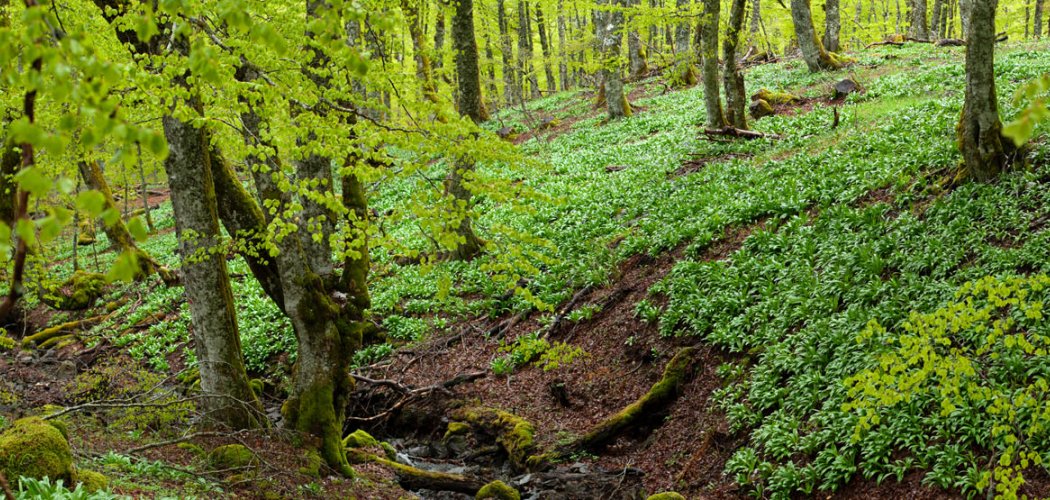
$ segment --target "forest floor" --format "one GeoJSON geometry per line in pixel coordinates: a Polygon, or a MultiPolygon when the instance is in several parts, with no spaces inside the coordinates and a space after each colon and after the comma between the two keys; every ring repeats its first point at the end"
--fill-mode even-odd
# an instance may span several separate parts
{"type": "MultiPolygon", "coordinates": [[[[975,492],[971,471],[989,461],[980,441],[954,441],[916,423],[850,440],[856,420],[843,410],[845,379],[869,365],[878,353],[854,341],[869,319],[899,326],[911,311],[929,312],[951,301],[958,286],[982,276],[1035,275],[1050,270],[1050,165],[1047,147],[1037,141],[1023,166],[988,185],[945,185],[957,158],[953,136],[962,96],[962,49],[910,44],[861,51],[856,64],[841,72],[810,74],[797,59],[751,67],[745,73],[750,94],[762,88],[798,94],[802,99],[751,125],[779,138],[749,141],[703,138],[700,88],[669,90],[657,76],[630,85],[635,116],[607,124],[588,92],[562,92],[501,113],[485,127],[511,129],[528,162],[482,168],[482,175],[516,182],[537,192],[509,206],[481,200],[479,228],[509,227],[530,237],[523,242],[492,229],[493,252],[472,263],[400,264],[395,255],[376,254],[373,282],[374,315],[390,343],[368,347],[355,360],[355,374],[412,388],[431,387],[470,373],[484,377],[404,402],[397,412],[384,413],[404,396],[389,385],[359,382],[346,428],[363,427],[418,467],[508,481],[540,498],[628,498],[674,489],[689,498],[802,497],[849,498],[957,498],[975,492]],[[490,432],[478,429],[460,450],[444,435],[461,410],[479,407],[499,408],[533,424],[535,452],[563,447],[648,393],[674,355],[694,347],[686,379],[676,387],[675,398],[597,447],[578,450],[553,466],[543,487],[512,466],[490,432]],[[831,85],[850,75],[865,87],[864,93],[833,100],[831,85]],[[490,270],[512,265],[516,294],[490,270]],[[593,488],[572,490],[565,477],[593,488]]],[[[152,282],[113,286],[95,309],[74,313],[50,311],[30,294],[23,333],[81,318],[97,318],[92,327],[75,330],[76,342],[53,349],[0,349],[0,429],[21,416],[77,408],[64,416],[80,468],[105,472],[115,494],[157,497],[244,497],[471,498],[463,495],[406,489],[381,465],[357,465],[361,480],[306,473],[311,461],[277,429],[224,435],[193,434],[193,409],[180,401],[193,352],[181,290],[152,282]],[[229,442],[247,445],[259,458],[247,468],[215,471],[204,452],[229,442]],[[145,398],[158,405],[144,408],[99,407],[98,402],[145,398]]],[[[294,358],[294,341],[287,323],[253,281],[242,259],[229,259],[248,372],[263,382],[264,405],[275,421],[294,358]]],[[[1050,52],[1042,45],[1003,44],[996,56],[1003,115],[1018,112],[1010,96],[1019,85],[1050,70],[1050,52]]],[[[101,233],[93,246],[52,248],[53,268],[33,270],[35,280],[68,276],[75,267],[104,270],[114,259],[101,233]]],[[[152,195],[158,232],[143,247],[163,262],[175,266],[173,218],[163,194],[152,195]]],[[[372,201],[380,213],[404,206],[408,181],[372,201]]],[[[386,230],[423,251],[427,241],[410,221],[386,230]]],[[[1050,495],[1050,475],[1035,466],[1022,492],[1050,495]]],[[[901,422],[931,422],[919,408],[889,414],[901,422]]]]}

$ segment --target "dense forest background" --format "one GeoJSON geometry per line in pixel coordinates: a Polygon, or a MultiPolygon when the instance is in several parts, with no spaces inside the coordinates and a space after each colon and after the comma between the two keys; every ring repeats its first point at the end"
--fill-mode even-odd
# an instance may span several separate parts
{"type": "Polygon", "coordinates": [[[1040,0],[825,0],[674,0],[358,0],[254,1],[0,0],[0,462],[0,492],[7,498],[70,498],[242,496],[264,498],[705,498],[838,496],[842,498],[1031,497],[1049,495],[1050,331],[1041,308],[1048,295],[1050,154],[1042,130],[1050,81],[1049,22],[1040,0]]]}

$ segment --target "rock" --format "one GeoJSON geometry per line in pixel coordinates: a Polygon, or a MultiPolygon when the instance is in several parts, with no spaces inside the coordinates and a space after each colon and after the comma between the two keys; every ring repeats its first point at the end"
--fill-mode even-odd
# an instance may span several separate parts
{"type": "Polygon", "coordinates": [[[837,82],[834,86],[834,99],[839,99],[844,98],[850,94],[855,93],[863,93],[864,89],[857,81],[852,78],[847,78],[837,82]]]}
{"type": "Polygon", "coordinates": [[[12,426],[0,435],[0,472],[9,478],[28,477],[38,479],[49,478],[53,481],[61,479],[67,484],[72,484],[76,476],[71,450],[67,440],[57,427],[38,417],[29,417],[14,422],[12,426]]]}
{"type": "Polygon", "coordinates": [[[774,105],[781,105],[794,104],[801,101],[800,97],[790,93],[784,92],[776,92],[763,88],[751,96],[752,101],[765,101],[769,104],[774,105]]]}
{"type": "Polygon", "coordinates": [[[547,117],[541,120],[537,128],[540,130],[545,130],[557,127],[562,123],[559,119],[552,117],[547,117]]]}
{"type": "Polygon", "coordinates": [[[378,441],[372,436],[363,430],[359,429],[347,436],[343,441],[345,448],[365,448],[379,446],[378,441]]]}
{"type": "Polygon", "coordinates": [[[500,480],[496,480],[487,484],[480,489],[475,497],[476,500],[488,499],[501,500],[521,500],[520,493],[500,480]]]}
{"type": "Polygon", "coordinates": [[[305,465],[299,468],[299,473],[315,478],[319,478],[322,464],[323,464],[323,460],[319,453],[312,450],[304,452],[304,459],[306,463],[305,465]]]}
{"type": "Polygon", "coordinates": [[[77,481],[82,484],[84,490],[88,493],[93,493],[105,490],[108,486],[108,478],[104,475],[97,472],[84,470],[77,473],[77,481]]]}
{"type": "Polygon", "coordinates": [[[749,111],[752,117],[757,120],[767,116],[771,116],[775,114],[775,112],[769,102],[760,99],[752,102],[749,107],[749,111]]]}
{"type": "Polygon", "coordinates": [[[383,450],[387,458],[391,460],[397,461],[398,455],[398,451],[389,443],[384,441],[379,443],[380,448],[383,450]]]}
{"type": "Polygon", "coordinates": [[[504,140],[511,141],[515,139],[517,134],[515,133],[513,128],[509,127],[503,127],[496,132],[499,137],[504,140]]]}
{"type": "Polygon", "coordinates": [[[70,278],[58,285],[45,285],[41,290],[40,297],[43,302],[58,310],[82,310],[92,305],[103,293],[107,283],[105,275],[78,270],[70,278]]]}
{"type": "Polygon", "coordinates": [[[412,447],[406,450],[406,454],[409,456],[419,458],[430,458],[432,454],[429,446],[422,446],[418,446],[412,447]]]}
{"type": "Polygon", "coordinates": [[[211,467],[218,470],[232,469],[246,467],[255,464],[255,456],[253,452],[243,445],[237,444],[232,444],[228,445],[220,446],[211,451],[208,456],[208,462],[211,467]]]}

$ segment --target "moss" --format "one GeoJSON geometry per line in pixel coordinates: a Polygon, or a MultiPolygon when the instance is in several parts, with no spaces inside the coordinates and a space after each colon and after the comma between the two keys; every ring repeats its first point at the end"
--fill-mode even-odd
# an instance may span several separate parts
{"type": "Polygon", "coordinates": [[[69,437],[69,433],[67,424],[61,421],[52,419],[53,420],[46,420],[46,422],[60,432],[64,439],[68,441],[69,437]]]}
{"type": "Polygon", "coordinates": [[[471,429],[469,424],[463,422],[453,421],[449,422],[447,430],[444,435],[443,439],[447,439],[451,437],[456,435],[460,435],[469,433],[471,429]]]}
{"type": "Polygon", "coordinates": [[[249,381],[249,386],[257,398],[261,397],[263,393],[265,385],[261,379],[256,378],[249,381]]]}
{"type": "Polygon", "coordinates": [[[363,430],[358,429],[343,439],[343,443],[346,448],[365,448],[377,446],[379,445],[377,440],[372,436],[363,430]]]}
{"type": "Polygon", "coordinates": [[[756,101],[760,100],[765,101],[769,104],[774,105],[780,105],[793,104],[800,101],[800,97],[786,92],[777,92],[762,88],[752,96],[752,100],[756,101]]]}
{"type": "Polygon", "coordinates": [[[663,492],[648,496],[646,500],[686,500],[684,496],[676,492],[663,492]]]}
{"type": "Polygon", "coordinates": [[[0,352],[12,350],[16,345],[16,341],[8,337],[4,334],[0,333],[0,352]]]}
{"type": "Polygon", "coordinates": [[[67,484],[72,484],[75,474],[70,446],[62,433],[53,425],[38,417],[29,417],[17,421],[0,436],[0,472],[9,478],[28,477],[39,479],[47,477],[53,480],[61,479],[67,484]]]}
{"type": "Polygon", "coordinates": [[[208,454],[208,462],[211,467],[217,470],[221,470],[247,467],[253,465],[256,460],[254,453],[245,446],[238,444],[231,444],[217,447],[208,454]]]}
{"type": "Polygon", "coordinates": [[[520,500],[521,497],[518,491],[498,479],[487,484],[480,489],[475,497],[476,500],[488,499],[501,500],[520,500]]]}
{"type": "Polygon", "coordinates": [[[304,454],[305,465],[299,468],[299,473],[308,476],[315,478],[319,478],[321,474],[321,467],[324,462],[321,456],[316,451],[308,450],[304,454]]]}
{"type": "Polygon", "coordinates": [[[41,292],[41,300],[53,308],[60,310],[80,310],[90,307],[103,293],[107,283],[105,275],[101,274],[82,271],[76,271],[71,277],[57,286],[44,287],[41,292]]]}
{"type": "Polygon", "coordinates": [[[391,460],[396,460],[397,453],[396,449],[389,443],[384,441],[379,443],[380,448],[383,450],[387,458],[391,460]]]}
{"type": "Polygon", "coordinates": [[[528,458],[535,448],[534,441],[535,429],[531,423],[513,414],[497,409],[481,407],[460,409],[452,415],[457,421],[465,422],[477,428],[488,430],[496,435],[496,442],[506,451],[514,465],[520,468],[526,468],[528,458]]]}
{"type": "Polygon", "coordinates": [[[91,493],[106,490],[109,482],[106,476],[97,472],[84,470],[77,473],[77,481],[83,485],[83,489],[89,493],[91,493]]]}
{"type": "Polygon", "coordinates": [[[775,114],[775,111],[767,100],[759,99],[752,102],[749,107],[749,111],[753,118],[757,120],[767,116],[771,116],[775,114]]]}

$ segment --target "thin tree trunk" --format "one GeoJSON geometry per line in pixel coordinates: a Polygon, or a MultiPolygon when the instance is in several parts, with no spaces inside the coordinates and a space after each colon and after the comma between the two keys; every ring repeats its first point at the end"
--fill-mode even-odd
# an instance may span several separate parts
{"type": "Polygon", "coordinates": [[[747,0],[733,0],[731,6],[729,20],[724,47],[724,67],[723,74],[726,97],[726,117],[728,124],[738,129],[747,129],[747,124],[745,111],[746,101],[743,75],[736,62],[737,50],[743,25],[745,7],[747,0]]]}
{"type": "Polygon", "coordinates": [[[520,76],[513,62],[513,52],[505,6],[505,0],[498,0],[497,5],[497,16],[501,42],[501,54],[503,66],[504,93],[507,104],[512,105],[518,102],[520,98],[520,76]]]}
{"type": "Polygon", "coordinates": [[[676,65],[672,81],[683,86],[691,86],[697,84],[698,78],[694,65],[695,58],[692,50],[690,50],[691,28],[688,16],[690,9],[691,0],[676,0],[677,15],[681,19],[675,24],[674,38],[672,46],[675,57],[676,65]]]}
{"type": "Polygon", "coordinates": [[[435,69],[442,69],[444,61],[444,51],[446,26],[445,13],[442,2],[436,2],[436,9],[435,34],[434,38],[435,56],[434,65],[435,69]]]}
{"type": "Polygon", "coordinates": [[[1035,0],[1034,12],[1033,25],[1033,33],[1035,38],[1041,38],[1042,34],[1043,3],[1043,0],[1035,0]]]}
{"type": "Polygon", "coordinates": [[[997,0],[972,0],[966,48],[966,84],[963,110],[957,130],[959,143],[963,158],[965,173],[977,181],[987,181],[997,176],[1004,168],[1007,158],[1007,150],[1013,145],[1001,135],[1002,126],[998,112],[994,73],[994,51],[996,42],[995,15],[997,0]]]}
{"type": "Polygon", "coordinates": [[[824,6],[825,10],[825,31],[823,39],[825,50],[832,52],[838,52],[841,26],[841,22],[839,8],[839,0],[825,0],[824,6]]]}
{"type": "Polygon", "coordinates": [[[944,0],[933,0],[933,5],[931,18],[930,35],[932,40],[940,39],[944,0]]]}
{"type": "Polygon", "coordinates": [[[548,33],[545,19],[539,3],[535,4],[535,13],[542,54],[547,89],[551,91],[557,90],[558,86],[558,82],[555,78],[552,68],[551,61],[553,54],[552,45],[548,33]]]}
{"type": "MultiPolygon", "coordinates": [[[[633,27],[635,22],[633,17],[628,24],[632,26],[628,31],[629,75],[629,80],[636,80],[645,76],[649,71],[646,51],[642,43],[638,30],[633,27]]],[[[638,5],[641,0],[633,0],[629,3],[633,5],[638,5]]]]}
{"type": "Polygon", "coordinates": [[[702,76],[704,91],[704,101],[706,113],[706,126],[711,129],[722,128],[727,124],[721,104],[718,68],[718,52],[719,30],[720,0],[703,0],[704,10],[701,23],[701,46],[702,76]]]}
{"type": "Polygon", "coordinates": [[[749,34],[750,46],[758,46],[757,39],[760,33],[761,15],[761,0],[751,0],[752,8],[750,21],[749,34]]]}
{"type": "Polygon", "coordinates": [[[570,87],[570,80],[568,63],[569,59],[567,48],[567,33],[566,20],[563,14],[563,0],[559,0],[558,6],[557,27],[558,34],[559,76],[561,83],[561,90],[568,90],[570,87]]]}
{"type": "Polygon", "coordinates": [[[423,94],[428,100],[435,103],[439,102],[433,75],[433,65],[426,47],[426,38],[424,34],[424,18],[421,13],[420,4],[423,0],[401,0],[401,7],[408,23],[408,29],[415,56],[417,76],[421,83],[423,94]]]}

